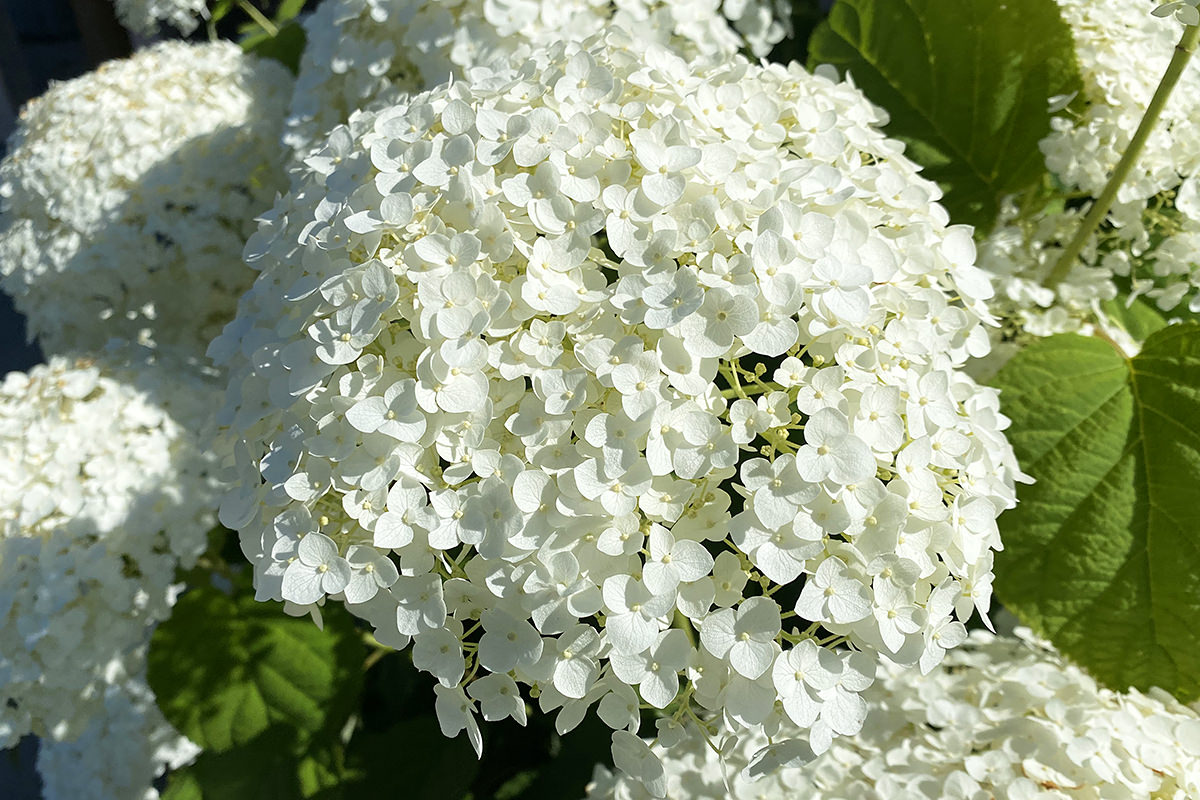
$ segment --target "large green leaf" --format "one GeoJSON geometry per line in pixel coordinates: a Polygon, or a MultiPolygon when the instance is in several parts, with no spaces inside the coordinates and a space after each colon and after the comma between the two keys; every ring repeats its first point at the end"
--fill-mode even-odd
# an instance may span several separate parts
{"type": "Polygon", "coordinates": [[[1049,97],[1076,92],[1081,86],[1071,33],[1053,0],[838,0],[828,20],[816,30],[809,44],[809,65],[828,63],[848,72],[871,100],[886,110],[892,119],[885,131],[908,144],[908,154],[947,191],[944,201],[954,220],[988,228],[996,220],[999,197],[1026,189],[1039,181],[1046,168],[1037,142],[1050,131],[1049,97]]]}
{"type": "Polygon", "coordinates": [[[345,750],[340,742],[322,742],[315,746],[309,748],[296,766],[300,789],[299,796],[316,800],[345,800],[354,796],[352,780],[356,776],[347,768],[345,750]]]}
{"type": "Polygon", "coordinates": [[[1200,432],[1200,324],[1189,323],[1165,328],[1149,337],[1139,355],[1127,360],[1106,341],[1067,334],[1038,341],[1017,355],[993,380],[1002,390],[1002,410],[1013,420],[1009,435],[1023,468],[1038,481],[1020,490],[1018,507],[999,518],[1005,549],[996,560],[996,588],[1002,602],[1103,682],[1115,688],[1159,686],[1186,700],[1200,696],[1200,432]]]}
{"type": "Polygon", "coordinates": [[[1143,341],[1156,332],[1167,326],[1167,321],[1160,312],[1143,298],[1137,298],[1129,302],[1123,296],[1118,298],[1101,302],[1101,308],[1110,321],[1122,328],[1135,340],[1143,341]]]}
{"type": "Polygon", "coordinates": [[[327,607],[323,632],[308,619],[287,618],[277,603],[258,603],[247,590],[232,597],[213,587],[207,586],[185,592],[171,618],[155,629],[148,657],[149,680],[165,716],[175,727],[204,749],[219,752],[249,742],[274,725],[293,729],[300,741],[323,730],[339,728],[357,708],[364,650],[349,615],[340,608],[327,607]]]}
{"type": "Polygon", "coordinates": [[[224,752],[203,752],[192,765],[170,774],[163,800],[296,800],[302,795],[297,777],[295,731],[283,726],[275,726],[265,730],[243,745],[224,752]]]}
{"type": "Polygon", "coordinates": [[[205,751],[191,764],[170,774],[163,800],[345,800],[352,796],[346,790],[352,786],[345,765],[344,748],[336,738],[326,736],[303,747],[295,729],[277,724],[237,747],[220,752],[205,751]]]}

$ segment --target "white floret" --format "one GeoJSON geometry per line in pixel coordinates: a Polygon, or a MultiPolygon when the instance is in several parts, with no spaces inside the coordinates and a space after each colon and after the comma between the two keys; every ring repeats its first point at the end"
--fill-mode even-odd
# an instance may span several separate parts
{"type": "Polygon", "coordinates": [[[46,738],[39,742],[37,764],[45,800],[115,800],[120,797],[135,800],[157,800],[159,794],[152,784],[165,770],[177,768],[195,758],[201,749],[173,729],[162,716],[143,678],[104,688],[102,700],[102,712],[91,720],[76,740],[62,741],[46,738]]]}

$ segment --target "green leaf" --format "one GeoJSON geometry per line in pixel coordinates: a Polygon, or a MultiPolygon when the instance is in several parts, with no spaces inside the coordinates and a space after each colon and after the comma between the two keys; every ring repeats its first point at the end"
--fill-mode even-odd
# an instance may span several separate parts
{"type": "Polygon", "coordinates": [[[1167,321],[1155,307],[1140,298],[1134,299],[1132,303],[1127,303],[1125,298],[1119,297],[1101,302],[1101,309],[1109,319],[1124,330],[1135,340],[1144,341],[1152,334],[1167,326],[1167,321]]]}
{"type": "Polygon", "coordinates": [[[1200,694],[1200,501],[1200,323],[1169,326],[1148,337],[1140,354],[1127,360],[1103,340],[1063,334],[1031,344],[1000,371],[994,382],[1002,389],[1002,409],[1013,421],[1008,433],[1024,470],[1038,482],[1019,491],[1017,508],[999,518],[1005,548],[995,565],[997,593],[1006,606],[1104,683],[1115,689],[1160,687],[1187,701],[1200,694]]]}
{"type": "Polygon", "coordinates": [[[345,783],[349,774],[345,762],[345,752],[340,743],[326,743],[311,747],[297,765],[297,771],[301,797],[323,800],[333,800],[347,796],[345,783]]]}
{"type": "Polygon", "coordinates": [[[280,4],[274,17],[274,21],[277,25],[291,20],[297,16],[304,8],[306,0],[284,0],[280,4]]]}
{"type": "Polygon", "coordinates": [[[195,764],[170,774],[166,789],[161,795],[161,800],[203,800],[204,794],[198,779],[193,772],[195,764]]]}
{"type": "Polygon", "coordinates": [[[503,783],[495,793],[493,800],[518,800],[524,797],[529,788],[535,781],[539,773],[535,768],[521,771],[503,783]]]}
{"type": "Polygon", "coordinates": [[[209,25],[214,25],[230,13],[235,3],[235,0],[216,0],[210,11],[209,20],[209,25]]]}
{"type": "Polygon", "coordinates": [[[987,229],[995,221],[1001,196],[1024,190],[1040,181],[1045,169],[1038,143],[1050,130],[1049,97],[1074,93],[1081,87],[1070,29],[1062,19],[1055,0],[837,0],[827,21],[818,28],[809,44],[810,66],[827,63],[847,72],[873,102],[885,108],[891,119],[885,130],[908,144],[908,156],[926,168],[924,175],[944,186],[944,202],[953,219],[987,229]]]}
{"type": "Polygon", "coordinates": [[[224,752],[204,751],[194,763],[170,775],[164,800],[296,800],[300,798],[315,800],[346,800],[344,750],[340,742],[325,740],[302,747],[294,729],[282,725],[269,728],[250,741],[224,752]]]}
{"type": "Polygon", "coordinates": [[[281,26],[276,35],[272,36],[261,30],[242,39],[241,44],[243,51],[264,58],[276,60],[285,66],[294,74],[298,73],[300,61],[306,44],[306,35],[302,26],[294,20],[281,26]]]}
{"type": "Polygon", "coordinates": [[[206,750],[223,751],[251,741],[274,725],[292,728],[301,742],[322,730],[337,730],[357,708],[364,650],[351,618],[342,608],[326,607],[323,632],[308,619],[288,618],[277,603],[256,603],[248,587],[233,598],[211,586],[191,589],[181,597],[170,619],[158,626],[152,638],[148,658],[148,677],[164,715],[177,729],[206,750]]]}
{"type": "Polygon", "coordinates": [[[224,752],[204,752],[190,765],[171,774],[161,800],[296,800],[301,794],[296,772],[295,732],[283,726],[276,726],[265,730],[243,746],[224,752]]]}

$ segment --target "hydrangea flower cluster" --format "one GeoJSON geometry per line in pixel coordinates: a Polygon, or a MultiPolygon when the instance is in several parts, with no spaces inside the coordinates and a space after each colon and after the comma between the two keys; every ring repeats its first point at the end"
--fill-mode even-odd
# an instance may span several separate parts
{"type": "Polygon", "coordinates": [[[206,0],[113,0],[117,17],[122,26],[134,33],[146,36],[151,36],[158,32],[161,24],[167,23],[186,35],[195,30],[201,18],[207,18],[207,7],[206,0]]]}
{"type": "Polygon", "coordinates": [[[193,760],[201,751],[196,745],[178,733],[163,717],[156,705],[153,694],[141,679],[104,688],[102,709],[87,725],[77,739],[70,741],[43,740],[38,744],[37,767],[42,780],[42,799],[47,800],[111,800],[116,797],[134,800],[157,800],[159,793],[153,787],[154,780],[168,769],[175,769],[193,760]]]}
{"type": "Polygon", "coordinates": [[[727,56],[745,47],[762,57],[785,36],[789,6],[776,0],[512,0],[498,3],[479,0],[325,0],[303,25],[308,36],[284,141],[300,155],[306,154],[336,125],[347,122],[352,112],[396,102],[399,94],[432,88],[452,77],[462,77],[469,68],[500,59],[520,58],[525,49],[565,40],[581,40],[612,24],[620,25],[644,39],[670,45],[684,56],[727,56]]]}
{"type": "MultiPolygon", "coordinates": [[[[869,718],[860,736],[837,740],[830,750],[805,766],[781,768],[755,780],[745,770],[757,750],[768,746],[768,737],[758,732],[719,744],[710,731],[667,725],[651,752],[662,767],[667,797],[693,800],[739,798],[762,800],[893,800],[897,798],[1047,800],[1183,800],[1200,796],[1200,716],[1164,692],[1119,694],[1103,688],[1048,647],[1018,629],[1018,638],[998,637],[976,630],[965,644],[947,656],[942,668],[924,678],[882,663],[873,686],[866,691],[869,718]]],[[[592,800],[646,800],[651,796],[642,785],[599,766],[587,796],[592,800]]]]}
{"type": "Polygon", "coordinates": [[[280,64],[247,56],[232,42],[196,45],[174,42],[156,46],[55,87],[25,107],[0,170],[0,287],[10,294],[47,353],[91,349],[112,337],[182,347],[198,356],[234,313],[236,300],[253,278],[237,256],[254,227],[253,216],[268,206],[286,181],[278,142],[291,84],[290,74],[280,64]]]}
{"type": "Polygon", "coordinates": [[[139,677],[151,624],[169,614],[177,565],[190,566],[204,549],[217,502],[211,460],[199,448],[200,427],[213,401],[211,381],[161,355],[124,348],[93,358],[54,357],[27,373],[9,373],[0,388],[0,747],[10,746],[26,732],[66,742],[77,737],[106,703],[106,687],[139,677]]]}
{"type": "Polygon", "coordinates": [[[266,216],[246,255],[262,273],[210,353],[230,369],[230,392],[220,419],[234,438],[232,488],[221,506],[221,521],[240,532],[260,596],[311,608],[332,597],[372,624],[380,643],[413,649],[414,664],[437,678],[439,717],[448,736],[465,729],[478,747],[477,719],[525,718],[518,682],[568,730],[593,706],[614,729],[637,731],[639,700],[689,713],[693,702],[744,727],[788,717],[822,750],[834,735],[857,732],[878,656],[928,671],[966,635],[961,619],[988,608],[997,513],[1014,503],[1015,465],[994,391],[978,386],[956,367],[986,350],[986,279],[976,267],[969,228],[949,227],[936,190],[877,128],[882,115],[853,87],[791,67],[754,65],[740,57],[704,68],[615,30],[584,44],[559,44],[516,66],[447,85],[334,131],[301,185],[266,216]]]}
{"type": "MultiPolygon", "coordinates": [[[[1021,331],[1040,336],[1106,323],[1098,303],[1115,298],[1119,288],[1135,296],[1144,295],[1166,313],[1184,305],[1192,312],[1200,310],[1200,162],[1200,141],[1193,134],[1200,122],[1200,66],[1193,62],[1187,67],[1138,161],[1121,189],[1107,221],[1086,246],[1078,265],[1054,290],[1041,285],[1082,220],[1082,213],[1070,210],[1026,208],[1022,198],[1012,198],[980,253],[980,266],[996,276],[1001,302],[992,307],[1000,316],[1013,318],[1021,331]]],[[[1071,26],[1083,80],[1083,96],[1053,118],[1053,131],[1041,143],[1047,166],[1069,198],[1078,201],[1099,195],[1128,145],[1173,54],[1181,30],[1176,20],[1154,16],[1147,5],[1109,0],[1058,0],[1064,17],[1071,26]]]]}

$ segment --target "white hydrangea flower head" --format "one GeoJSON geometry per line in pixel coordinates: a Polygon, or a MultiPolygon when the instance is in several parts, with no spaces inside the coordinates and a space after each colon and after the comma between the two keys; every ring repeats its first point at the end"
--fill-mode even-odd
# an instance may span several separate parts
{"type": "MultiPolygon", "coordinates": [[[[1054,131],[1041,145],[1049,169],[1070,186],[1098,196],[1127,147],[1171,59],[1181,33],[1177,23],[1151,15],[1148,4],[1079,0],[1057,0],[1064,18],[1071,28],[1083,82],[1084,109],[1079,113],[1061,112],[1053,122],[1054,131]]],[[[1200,87],[1200,69],[1189,65],[1167,104],[1160,122],[1118,196],[1119,203],[1141,202],[1179,186],[1182,177],[1200,170],[1200,142],[1180,134],[1190,129],[1200,114],[1200,101],[1195,93],[1200,87]]]]}
{"type": "Polygon", "coordinates": [[[302,59],[284,141],[302,156],[335,126],[346,122],[353,111],[395,102],[399,93],[429,89],[452,77],[462,77],[470,68],[521,53],[529,46],[543,46],[566,40],[580,40],[597,33],[607,24],[621,24],[645,39],[671,45],[684,55],[724,56],[745,48],[762,57],[785,36],[790,19],[787,5],[776,0],[508,0],[499,3],[481,0],[325,0],[304,23],[308,41],[302,59]]]}
{"type": "Polygon", "coordinates": [[[0,287],[8,292],[47,352],[93,349],[111,337],[184,347],[198,355],[233,314],[237,299],[254,277],[237,258],[258,212],[267,208],[286,181],[278,142],[291,84],[290,74],[278,63],[247,56],[232,42],[192,45],[170,41],[105,64],[93,73],[54,86],[24,109],[0,171],[0,287]]]}
{"type": "Polygon", "coordinates": [[[159,794],[152,783],[168,769],[174,769],[192,761],[201,749],[177,732],[164,718],[155,703],[154,696],[142,678],[124,684],[105,687],[102,700],[104,710],[91,720],[77,739],[70,741],[42,740],[38,747],[37,767],[43,786],[44,800],[113,800],[118,797],[139,800],[157,800],[159,794]]]}
{"type": "Polygon", "coordinates": [[[104,703],[104,688],[140,673],[144,646],[153,623],[166,617],[173,602],[176,566],[190,566],[204,549],[218,499],[211,460],[200,447],[201,430],[211,416],[214,382],[192,367],[171,361],[167,355],[125,348],[86,358],[56,357],[26,373],[9,373],[0,386],[0,666],[0,746],[8,746],[26,732],[57,740],[73,740],[104,703]]]}
{"type": "MultiPolygon", "coordinates": [[[[761,778],[748,768],[771,743],[761,731],[732,740],[719,728],[702,733],[695,725],[673,730],[649,748],[662,765],[668,797],[692,800],[739,798],[762,800],[870,800],[970,798],[1008,798],[1012,800],[1184,800],[1200,796],[1200,716],[1162,691],[1117,693],[1097,686],[1093,679],[1022,629],[1014,639],[977,631],[934,672],[924,677],[881,663],[873,686],[863,693],[870,710],[860,735],[836,740],[830,749],[807,764],[764,770],[761,778]]],[[[648,800],[651,796],[640,783],[599,766],[586,796],[591,800],[648,800]]]]}
{"type": "MultiPolygon", "coordinates": [[[[1099,306],[1117,295],[1119,287],[1135,296],[1144,295],[1169,316],[1174,309],[1200,311],[1200,169],[1200,140],[1193,134],[1200,122],[1200,65],[1193,61],[1188,65],[1100,231],[1086,244],[1078,264],[1054,290],[1041,285],[1078,228],[1088,207],[1029,211],[1015,196],[1004,207],[995,229],[981,247],[979,265],[996,277],[998,300],[992,310],[1015,321],[1016,332],[1038,336],[1070,331],[1090,332],[1096,325],[1110,335],[1121,337],[1099,306]]],[[[1154,16],[1148,4],[1103,0],[1058,0],[1064,18],[1071,27],[1083,83],[1082,96],[1060,110],[1052,121],[1053,131],[1040,142],[1047,167],[1065,193],[1079,201],[1098,196],[1127,148],[1170,61],[1181,32],[1176,20],[1154,16]]]]}
{"type": "Polygon", "coordinates": [[[478,737],[476,713],[493,720],[505,705],[489,693],[524,686],[569,730],[591,706],[615,729],[638,729],[638,695],[656,707],[692,703],[748,728],[791,716],[819,749],[862,722],[856,693],[869,683],[878,657],[930,671],[966,634],[961,620],[988,607],[997,513],[1013,504],[1016,468],[994,391],[977,385],[957,368],[985,350],[988,282],[974,265],[970,229],[949,225],[935,188],[876,127],[883,117],[854,87],[792,67],[754,65],[740,57],[701,67],[614,30],[583,44],[565,43],[353,121],[307,161],[308,177],[267,216],[245,255],[262,272],[210,354],[229,369],[230,389],[219,422],[230,430],[231,486],[220,511],[254,565],[258,595],[306,607],[334,598],[371,623],[385,645],[413,648],[413,663],[437,678],[443,730],[478,737]]]}
{"type": "Polygon", "coordinates": [[[208,15],[206,0],[113,0],[118,20],[125,28],[133,33],[145,36],[151,36],[158,32],[161,25],[165,23],[175,28],[186,36],[195,30],[201,19],[207,19],[208,15]]]}

